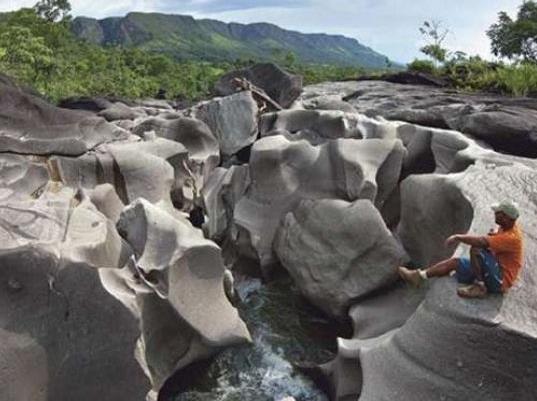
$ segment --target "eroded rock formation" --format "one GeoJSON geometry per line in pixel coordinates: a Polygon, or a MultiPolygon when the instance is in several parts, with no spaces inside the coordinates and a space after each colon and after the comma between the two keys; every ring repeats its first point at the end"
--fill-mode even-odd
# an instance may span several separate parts
{"type": "Polygon", "coordinates": [[[305,88],[297,103],[299,81],[269,65],[225,77],[220,83],[222,98],[204,101],[184,111],[165,101],[116,102],[102,99],[88,100],[88,107],[110,121],[91,113],[56,108],[6,79],[0,82],[0,194],[0,282],[6,287],[0,293],[0,398],[11,401],[124,400],[155,399],[171,375],[230,346],[250,341],[248,330],[224,292],[232,293],[232,274],[223,263],[221,244],[232,263],[236,253],[257,260],[265,274],[273,264],[283,264],[307,299],[328,314],[342,319],[348,311],[355,330],[352,339],[338,339],[338,357],[316,369],[326,380],[334,400],[534,400],[537,394],[533,373],[537,368],[537,310],[534,275],[537,200],[534,194],[537,171],[535,160],[496,152],[534,156],[534,108],[531,100],[448,93],[441,89],[372,81],[320,84],[305,88]],[[467,252],[467,248],[445,249],[444,238],[456,232],[486,233],[493,225],[489,204],[506,197],[518,201],[522,211],[521,223],[526,239],[526,264],[519,282],[508,294],[475,301],[458,299],[453,277],[438,279],[416,293],[395,282],[395,267],[409,258],[418,267],[467,252]],[[246,78],[282,106],[294,109],[267,113],[262,102],[247,90],[237,93],[231,81],[236,77],[246,78]],[[207,220],[202,230],[193,227],[186,217],[194,210],[207,220]],[[267,71],[279,79],[265,80],[262,71],[267,71]]]}
{"type": "Polygon", "coordinates": [[[302,199],[336,198],[350,201],[358,199],[369,199],[380,206],[397,185],[404,152],[401,142],[397,140],[362,140],[342,139],[331,141],[319,146],[314,146],[305,141],[291,141],[283,135],[264,137],[254,144],[249,166],[251,183],[246,196],[242,197],[235,206],[234,221],[239,230],[239,235],[246,235],[248,245],[254,250],[262,266],[267,266],[274,262],[273,242],[276,231],[286,213],[294,209],[302,199]]]}
{"type": "Polygon", "coordinates": [[[369,200],[358,200],[353,203],[331,199],[316,200],[304,200],[291,212],[287,214],[277,234],[274,247],[279,259],[308,298],[321,309],[337,317],[343,317],[352,302],[395,281],[396,277],[396,268],[406,262],[406,256],[402,247],[386,227],[379,212],[369,200]]]}

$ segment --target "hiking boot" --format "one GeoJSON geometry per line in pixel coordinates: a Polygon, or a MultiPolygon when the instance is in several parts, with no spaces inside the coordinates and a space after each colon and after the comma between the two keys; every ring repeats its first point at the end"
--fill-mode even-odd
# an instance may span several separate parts
{"type": "Polygon", "coordinates": [[[457,294],[461,297],[466,298],[485,298],[487,294],[487,290],[485,286],[481,284],[472,284],[472,285],[464,287],[462,287],[457,290],[457,294]]]}
{"type": "Polygon", "coordinates": [[[418,270],[411,270],[405,267],[401,266],[398,269],[398,271],[400,276],[405,282],[409,284],[415,288],[419,288],[422,284],[424,280],[421,276],[418,270]]]}

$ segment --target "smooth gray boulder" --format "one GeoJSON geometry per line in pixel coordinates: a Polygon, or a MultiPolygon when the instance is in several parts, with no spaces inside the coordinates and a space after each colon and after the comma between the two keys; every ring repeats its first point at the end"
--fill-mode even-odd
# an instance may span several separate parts
{"type": "Polygon", "coordinates": [[[256,140],[258,133],[257,119],[258,109],[257,104],[253,98],[251,92],[246,91],[220,98],[216,98],[200,103],[188,110],[187,114],[194,118],[202,121],[207,124],[219,144],[222,156],[231,156],[243,148],[251,144],[256,140]]]}
{"type": "Polygon", "coordinates": [[[1,214],[0,219],[0,241],[3,249],[15,249],[28,246],[35,243],[56,247],[62,242],[67,226],[70,209],[70,203],[74,193],[73,189],[63,188],[59,191],[51,186],[37,199],[10,200],[0,203],[1,214]]]}
{"type": "Polygon", "coordinates": [[[92,202],[99,211],[115,224],[119,219],[122,209],[123,211],[124,206],[113,186],[110,184],[102,184],[97,186],[92,190],[88,191],[88,195],[92,202]]]}
{"type": "Polygon", "coordinates": [[[141,336],[139,340],[137,356],[151,380],[153,388],[156,392],[174,372],[197,360],[206,358],[225,347],[249,341],[250,337],[246,326],[225,296],[223,283],[224,269],[220,249],[216,244],[204,238],[201,231],[193,227],[186,219],[172,215],[143,199],[138,199],[123,210],[118,225],[118,230],[132,247],[135,257],[135,268],[149,292],[117,277],[117,270],[105,270],[103,278],[108,289],[130,309],[135,309],[141,325],[141,336]]]}
{"type": "Polygon", "coordinates": [[[129,107],[123,103],[119,102],[116,102],[107,108],[98,112],[97,115],[104,118],[109,122],[121,120],[134,120],[148,115],[142,110],[129,107]]]}
{"type": "Polygon", "coordinates": [[[376,337],[382,335],[402,326],[415,311],[424,299],[427,291],[427,286],[418,289],[410,290],[407,284],[397,283],[395,286],[386,291],[360,301],[351,307],[349,311],[349,315],[353,324],[353,338],[358,339],[366,339],[376,337]]]}
{"type": "Polygon", "coordinates": [[[372,117],[382,117],[392,121],[396,120],[436,128],[457,130],[486,142],[496,150],[505,153],[533,158],[537,156],[536,138],[537,122],[537,102],[533,98],[507,97],[493,94],[479,93],[471,94],[447,88],[437,88],[420,85],[409,85],[379,81],[348,81],[338,82],[322,83],[305,87],[298,104],[310,109],[315,99],[337,97],[350,104],[359,112],[372,117]]]}
{"type": "MultiPolygon", "coordinates": [[[[188,160],[188,151],[182,144],[161,138],[154,138],[148,137],[147,140],[136,142],[105,145],[104,150],[112,156],[114,163],[112,167],[116,166],[122,181],[126,198],[122,199],[126,204],[140,197],[144,198],[154,203],[161,201],[170,202],[172,192],[182,202],[184,198],[183,187],[188,176],[184,166],[188,160]]],[[[118,191],[121,197],[122,192],[118,191]]]]}
{"type": "Polygon", "coordinates": [[[537,110],[533,109],[517,107],[501,106],[495,104],[481,108],[476,108],[467,113],[461,113],[452,117],[447,119],[448,126],[453,129],[466,133],[486,142],[494,148],[506,153],[535,157],[537,152],[534,150],[537,138],[537,110]]]}
{"type": "MultiPolygon", "coordinates": [[[[360,401],[381,400],[428,400],[438,398],[446,400],[483,400],[504,401],[516,399],[531,400],[537,396],[537,388],[532,373],[537,367],[537,302],[534,298],[536,274],[532,267],[537,261],[534,233],[536,225],[531,218],[537,211],[537,201],[534,195],[537,172],[514,158],[506,158],[503,166],[478,162],[463,172],[446,176],[432,175],[427,179],[407,178],[415,181],[403,202],[403,207],[420,202],[423,193],[444,192],[448,199],[428,196],[428,208],[420,211],[417,206],[412,213],[403,213],[401,227],[414,227],[414,234],[403,239],[403,243],[413,258],[422,265],[427,265],[445,257],[440,251],[444,241],[435,235],[439,229],[449,235],[460,230],[478,234],[487,232],[494,224],[494,217],[489,205],[499,199],[512,198],[519,203],[521,211],[520,224],[525,235],[525,265],[517,283],[503,296],[490,296],[481,300],[468,300],[456,296],[457,282],[450,276],[433,281],[424,301],[402,327],[374,344],[359,342],[348,344],[348,350],[359,357],[362,382],[360,401]],[[418,241],[424,250],[416,250],[418,241]],[[446,220],[446,215],[451,216],[452,223],[446,220]]],[[[469,252],[466,246],[457,247],[455,255],[469,252]]]]}
{"type": "Polygon", "coordinates": [[[379,212],[369,200],[358,200],[353,203],[332,199],[304,200],[291,212],[286,215],[283,222],[279,228],[274,241],[274,249],[280,261],[290,274],[301,291],[311,302],[330,315],[340,318],[345,316],[352,302],[388,285],[397,279],[396,268],[406,261],[407,257],[403,249],[385,225],[379,212]]]}
{"type": "Polygon", "coordinates": [[[254,144],[249,165],[251,184],[247,191],[247,195],[242,197],[236,205],[234,212],[234,223],[238,230],[236,240],[242,253],[252,256],[252,250],[262,266],[268,266],[275,261],[272,245],[276,231],[283,217],[295,208],[302,199],[313,199],[332,198],[350,201],[358,199],[370,199],[379,209],[398,183],[404,152],[404,148],[399,140],[384,140],[376,139],[364,140],[342,139],[330,141],[322,145],[314,146],[305,141],[291,141],[280,135],[265,137],[254,144]]]}
{"type": "Polygon", "coordinates": [[[44,155],[53,154],[75,156],[80,155],[102,143],[128,137],[128,133],[90,113],[59,108],[48,103],[42,99],[23,92],[16,88],[0,82],[0,108],[2,112],[0,116],[0,152],[10,152],[23,154],[44,155]]]}
{"type": "Polygon", "coordinates": [[[439,175],[427,174],[411,176],[401,183],[401,222],[398,229],[398,234],[405,248],[415,263],[425,267],[432,261],[438,261],[449,257],[453,250],[443,247],[443,241],[453,233],[465,233],[468,229],[474,212],[472,207],[458,187],[451,175],[439,175]],[[422,222],[433,221],[437,224],[436,230],[432,230],[424,224],[416,221],[416,216],[422,216],[422,222]],[[426,197],[416,197],[417,193],[427,193],[426,197]],[[427,236],[423,235],[423,231],[428,231],[427,236]],[[452,205],[457,205],[456,210],[452,205]]]}
{"type": "Polygon", "coordinates": [[[170,140],[178,142],[185,146],[188,151],[190,161],[199,167],[192,167],[202,176],[206,177],[220,162],[220,154],[218,142],[212,133],[210,128],[202,121],[186,117],[168,119],[156,117],[144,120],[134,127],[132,132],[136,135],[143,137],[144,133],[154,131],[157,136],[170,140]]]}
{"type": "Polygon", "coordinates": [[[509,165],[515,162],[534,169],[537,165],[533,159],[516,157],[498,153],[493,150],[485,143],[474,139],[457,131],[433,128],[397,122],[390,122],[395,125],[396,135],[403,143],[407,151],[405,158],[404,166],[406,175],[410,173],[429,173],[433,172],[443,174],[462,172],[478,160],[487,165],[509,165]]]}
{"type": "Polygon", "coordinates": [[[382,123],[378,121],[357,113],[346,113],[342,111],[334,110],[286,110],[278,112],[267,113],[262,116],[259,123],[261,136],[273,135],[283,130],[293,134],[301,134],[319,138],[315,143],[322,143],[328,139],[349,138],[394,138],[396,134],[395,128],[396,124],[386,123],[382,123]]]}
{"type": "Polygon", "coordinates": [[[301,104],[305,109],[312,110],[337,110],[349,113],[356,113],[357,111],[351,104],[342,100],[342,95],[325,95],[327,96],[320,95],[322,96],[313,97],[303,100],[301,104]]]}
{"type": "Polygon", "coordinates": [[[204,204],[208,214],[208,221],[205,226],[208,237],[215,240],[223,240],[227,235],[234,236],[228,231],[232,229],[233,219],[233,211],[235,206],[239,200],[245,193],[247,188],[250,183],[248,166],[244,165],[240,166],[233,166],[228,169],[218,167],[212,172],[202,190],[204,204]]]}
{"type": "Polygon", "coordinates": [[[343,339],[339,338],[337,342],[338,350],[337,356],[333,360],[306,371],[317,379],[321,379],[332,400],[343,401],[357,400],[362,390],[362,369],[359,351],[380,343],[391,337],[394,331],[403,325],[416,310],[425,298],[427,287],[425,286],[417,290],[409,290],[408,286],[398,282],[395,286],[358,302],[349,309],[349,316],[353,324],[353,334],[352,339],[343,339]]]}
{"type": "Polygon", "coordinates": [[[18,333],[10,332],[0,329],[0,339],[2,339],[0,346],[1,366],[9,369],[4,370],[0,376],[0,399],[7,401],[16,401],[20,400],[35,401],[47,401],[47,386],[48,382],[47,361],[47,356],[45,350],[31,337],[25,333],[18,333]]]}
{"type": "Polygon", "coordinates": [[[146,140],[138,141],[122,141],[111,144],[102,145],[95,151],[76,158],[57,157],[51,158],[58,164],[59,176],[62,182],[74,188],[94,189],[97,185],[108,183],[113,186],[121,201],[126,204],[140,197],[147,199],[154,203],[162,201],[169,204],[173,201],[184,202],[186,191],[191,199],[191,184],[186,182],[190,175],[185,166],[188,161],[188,151],[182,144],[165,139],[147,136],[146,140]]]}
{"type": "Polygon", "coordinates": [[[49,179],[49,175],[44,160],[40,163],[36,160],[20,155],[4,153],[0,155],[0,202],[4,202],[10,199],[28,199],[38,193],[45,185],[49,179]]]}
{"type": "Polygon", "coordinates": [[[230,72],[221,77],[214,87],[218,95],[223,96],[231,95],[237,91],[237,86],[234,79],[239,78],[245,79],[266,92],[268,96],[274,100],[284,108],[290,107],[295,100],[299,97],[302,91],[302,77],[297,75],[293,75],[286,72],[276,65],[271,63],[257,64],[251,67],[230,72]]]}
{"type": "Polygon", "coordinates": [[[317,380],[332,401],[356,401],[359,397],[363,384],[362,376],[363,372],[360,362],[360,356],[362,352],[383,343],[393,335],[393,331],[382,335],[367,339],[362,340],[358,339],[347,339],[337,338],[337,345],[338,352],[336,358],[324,364],[307,369],[306,373],[312,376],[313,380],[317,380]]]}
{"type": "Polygon", "coordinates": [[[51,400],[65,401],[76,400],[97,400],[114,401],[142,399],[149,389],[149,384],[133,355],[138,329],[135,319],[102,286],[97,267],[114,270],[127,261],[130,252],[116,232],[114,224],[98,211],[85,196],[57,183],[49,183],[38,199],[0,202],[0,265],[0,281],[5,288],[0,293],[0,337],[2,357],[0,361],[0,397],[10,401],[28,400],[32,401],[51,400]]]}

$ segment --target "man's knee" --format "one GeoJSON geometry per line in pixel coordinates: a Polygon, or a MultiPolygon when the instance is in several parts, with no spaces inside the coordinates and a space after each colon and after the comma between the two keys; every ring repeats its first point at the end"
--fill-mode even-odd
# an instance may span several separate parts
{"type": "Polygon", "coordinates": [[[451,270],[456,269],[459,264],[460,260],[458,257],[453,257],[448,259],[447,258],[447,262],[451,270]]]}

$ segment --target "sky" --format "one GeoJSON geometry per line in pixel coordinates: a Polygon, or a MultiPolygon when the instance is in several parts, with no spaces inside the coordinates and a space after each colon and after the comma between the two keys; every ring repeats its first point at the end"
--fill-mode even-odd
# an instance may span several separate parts
{"type": "MultiPolygon", "coordinates": [[[[418,29],[425,20],[438,20],[450,31],[445,42],[446,47],[453,51],[463,51],[472,55],[477,54],[488,59],[492,59],[489,41],[485,32],[497,19],[498,12],[505,11],[514,17],[522,0],[311,0],[90,0],[71,0],[73,15],[100,18],[111,16],[122,16],[131,11],[189,14],[197,18],[210,18],[230,22],[248,23],[257,22],[268,22],[276,24],[283,28],[308,33],[318,33],[341,34],[353,38],[396,61],[406,63],[420,56],[419,49],[425,43],[418,29]]],[[[0,11],[16,10],[24,6],[31,6],[38,0],[0,0],[0,11]]]]}

